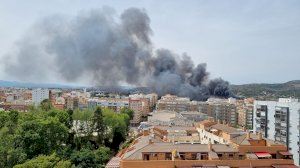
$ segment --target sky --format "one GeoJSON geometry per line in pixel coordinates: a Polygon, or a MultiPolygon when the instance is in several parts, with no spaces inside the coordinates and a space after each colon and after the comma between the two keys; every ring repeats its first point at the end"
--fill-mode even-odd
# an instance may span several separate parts
{"type": "MultiPolygon", "coordinates": [[[[212,77],[221,77],[233,84],[258,83],[277,83],[300,79],[300,0],[250,0],[246,1],[236,0],[189,0],[185,1],[181,0],[121,0],[117,1],[113,0],[53,0],[49,1],[43,0],[0,0],[0,80],[19,80],[4,73],[2,62],[5,54],[12,52],[15,44],[37,20],[49,16],[59,14],[70,16],[75,16],[79,12],[92,9],[97,9],[106,6],[114,8],[117,14],[121,13],[126,9],[130,7],[136,7],[145,9],[151,20],[151,27],[153,32],[152,41],[155,48],[167,48],[178,53],[186,53],[190,55],[195,64],[202,63],[207,63],[207,68],[212,77]]],[[[45,82],[63,83],[63,81],[55,81],[54,77],[53,80],[45,82]]]]}

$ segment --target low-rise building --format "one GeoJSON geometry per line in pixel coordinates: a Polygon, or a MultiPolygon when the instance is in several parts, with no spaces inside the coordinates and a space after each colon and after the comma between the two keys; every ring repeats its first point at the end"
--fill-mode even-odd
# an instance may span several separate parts
{"type": "Polygon", "coordinates": [[[160,138],[160,140],[164,142],[183,143],[200,143],[200,139],[199,134],[196,128],[194,127],[175,126],[154,126],[153,128],[153,132],[155,136],[155,137],[160,138]]]}
{"type": "Polygon", "coordinates": [[[142,167],[153,168],[179,168],[188,167],[192,168],[197,167],[213,167],[217,168],[231,167],[235,168],[242,167],[271,167],[276,168],[295,167],[292,154],[287,151],[287,147],[283,144],[275,142],[271,140],[263,138],[261,134],[255,134],[236,129],[227,125],[218,123],[213,121],[203,121],[196,127],[200,127],[205,131],[212,131],[213,128],[217,130],[212,132],[218,136],[222,137],[228,141],[226,143],[202,142],[200,138],[200,143],[182,142],[169,141],[167,137],[170,133],[170,137],[177,136],[187,136],[186,131],[181,130],[190,130],[188,129],[180,129],[181,131],[176,131],[177,129],[169,128],[155,127],[150,133],[144,134],[136,139],[129,147],[123,150],[115,156],[119,159],[112,159],[107,166],[114,164],[115,167],[126,168],[138,168],[142,167]]]}
{"type": "Polygon", "coordinates": [[[151,125],[161,125],[170,126],[168,125],[177,126],[193,126],[195,122],[197,122],[205,120],[211,118],[206,114],[204,114],[197,111],[190,111],[176,112],[167,110],[164,110],[160,111],[154,111],[154,112],[149,114],[148,119],[148,123],[151,125]]]}

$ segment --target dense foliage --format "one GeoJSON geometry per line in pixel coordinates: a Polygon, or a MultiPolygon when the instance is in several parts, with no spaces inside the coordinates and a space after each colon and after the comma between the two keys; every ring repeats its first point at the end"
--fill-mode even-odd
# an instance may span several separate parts
{"type": "Polygon", "coordinates": [[[94,110],[87,110],[83,111],[77,110],[74,111],[70,110],[60,110],[54,109],[47,101],[43,101],[38,108],[31,108],[29,112],[8,111],[10,112],[0,111],[0,167],[32,168],[39,167],[45,168],[80,167],[103,167],[112,155],[118,150],[120,145],[126,138],[129,126],[129,122],[132,117],[132,111],[128,109],[123,109],[119,114],[111,110],[98,108],[94,110]]]}

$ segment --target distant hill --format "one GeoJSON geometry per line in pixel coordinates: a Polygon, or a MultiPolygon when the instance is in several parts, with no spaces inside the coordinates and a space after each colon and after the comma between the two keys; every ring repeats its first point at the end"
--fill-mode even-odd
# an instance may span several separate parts
{"type": "Polygon", "coordinates": [[[10,87],[27,88],[76,88],[80,86],[65,85],[61,84],[45,83],[34,83],[24,82],[12,81],[8,81],[0,80],[0,87],[10,87]]]}
{"type": "Polygon", "coordinates": [[[295,80],[284,83],[270,84],[263,83],[261,84],[253,84],[235,85],[231,85],[231,89],[235,95],[239,96],[240,97],[253,97],[257,99],[264,100],[275,100],[279,98],[280,97],[291,97],[300,98],[300,80],[295,80]]]}

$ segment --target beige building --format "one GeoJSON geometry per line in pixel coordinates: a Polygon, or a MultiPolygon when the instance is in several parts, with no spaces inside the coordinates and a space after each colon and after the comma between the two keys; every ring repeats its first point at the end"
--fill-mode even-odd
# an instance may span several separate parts
{"type": "Polygon", "coordinates": [[[208,115],[208,116],[212,117],[216,120],[220,120],[225,122],[228,123],[233,126],[237,125],[238,121],[238,117],[236,103],[235,99],[230,98],[228,99],[223,99],[211,98],[207,100],[209,101],[203,102],[199,102],[198,105],[198,110],[203,113],[208,115]]]}
{"type": "Polygon", "coordinates": [[[147,116],[153,109],[154,108],[158,98],[157,94],[153,93],[149,94],[137,94],[129,95],[129,108],[133,110],[134,112],[134,117],[131,123],[135,125],[139,124],[142,120],[142,118],[147,116]]]}
{"type": "Polygon", "coordinates": [[[66,98],[65,101],[65,105],[66,109],[69,109],[74,110],[78,108],[79,106],[79,101],[78,97],[72,97],[70,96],[66,98]]]}
{"type": "Polygon", "coordinates": [[[118,112],[123,108],[129,108],[129,98],[93,98],[88,100],[88,108],[91,109],[95,109],[97,107],[108,108],[113,110],[117,112],[118,112]]]}
{"type": "Polygon", "coordinates": [[[176,95],[171,95],[167,94],[167,95],[161,97],[160,101],[159,99],[156,106],[156,110],[166,110],[179,112],[184,111],[198,111],[198,102],[196,101],[192,101],[188,98],[180,97],[174,96],[176,95]]]}
{"type": "Polygon", "coordinates": [[[129,108],[133,110],[134,112],[134,116],[131,122],[133,124],[138,124],[142,121],[142,117],[147,115],[150,111],[150,103],[149,99],[145,98],[129,98],[129,108]]]}
{"type": "Polygon", "coordinates": [[[246,99],[237,101],[237,105],[238,121],[238,125],[244,127],[246,127],[248,129],[253,129],[253,106],[254,100],[253,98],[250,98],[246,99]]]}

